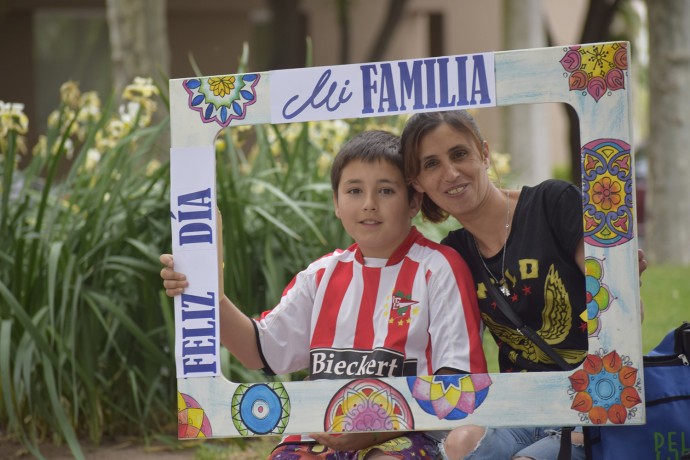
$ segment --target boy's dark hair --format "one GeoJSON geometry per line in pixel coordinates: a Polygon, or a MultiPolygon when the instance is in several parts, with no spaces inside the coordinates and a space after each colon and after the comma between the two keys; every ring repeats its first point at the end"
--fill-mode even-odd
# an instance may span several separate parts
{"type": "MultiPolygon", "coordinates": [[[[331,169],[331,183],[334,194],[337,194],[338,189],[343,170],[352,161],[357,160],[369,163],[374,163],[378,161],[385,161],[398,168],[404,177],[404,169],[403,158],[400,151],[400,137],[385,131],[379,130],[367,130],[356,135],[343,144],[333,162],[331,169]]],[[[408,199],[412,198],[414,191],[412,187],[408,185],[408,199]]]]}
{"type": "MultiPolygon", "coordinates": [[[[422,137],[442,124],[446,124],[457,131],[472,136],[477,145],[478,150],[482,153],[483,138],[475,119],[465,110],[444,111],[419,113],[412,116],[406,124],[401,137],[401,145],[405,176],[409,183],[413,181],[418,177],[420,171],[419,144],[422,137]]],[[[434,223],[442,222],[448,217],[448,213],[443,210],[424,193],[422,200],[421,212],[424,218],[434,223]]]]}

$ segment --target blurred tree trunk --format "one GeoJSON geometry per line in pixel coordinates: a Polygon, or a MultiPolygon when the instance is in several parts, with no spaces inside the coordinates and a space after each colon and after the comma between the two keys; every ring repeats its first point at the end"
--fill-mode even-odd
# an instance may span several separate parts
{"type": "Polygon", "coordinates": [[[386,18],[372,47],[368,55],[367,62],[382,61],[386,51],[392,39],[396,29],[401,20],[404,15],[404,10],[408,0],[390,0],[388,6],[388,10],[385,16],[386,18]]]}
{"type": "Polygon", "coordinates": [[[339,62],[342,64],[346,64],[350,62],[350,17],[349,13],[350,9],[350,0],[337,0],[336,6],[337,10],[338,28],[339,28],[340,42],[339,62]]]}
{"type": "Polygon", "coordinates": [[[299,9],[299,0],[268,0],[271,16],[272,25],[271,29],[271,56],[270,69],[274,70],[301,67],[306,65],[305,49],[306,43],[304,19],[299,9]]]}
{"type": "Polygon", "coordinates": [[[649,115],[650,123],[650,137],[648,145],[649,173],[646,206],[646,251],[651,262],[690,265],[690,205],[687,179],[690,175],[690,156],[687,152],[690,141],[690,28],[690,0],[647,0],[649,23],[650,49],[649,77],[650,93],[649,115]]]}
{"type": "Polygon", "coordinates": [[[113,72],[113,78],[116,95],[120,95],[123,88],[131,82],[135,76],[150,77],[157,81],[160,77],[169,78],[170,72],[170,53],[167,29],[167,0],[106,0],[107,18],[110,38],[113,72]]]}
{"type": "MultiPolygon", "coordinates": [[[[543,128],[547,122],[547,107],[542,104],[525,104],[504,107],[503,114],[504,127],[502,144],[511,157],[511,170],[515,173],[517,185],[533,185],[552,177],[552,162],[549,154],[548,137],[544,135],[543,128]]],[[[545,47],[546,43],[545,27],[541,11],[541,0],[525,0],[518,2],[511,0],[503,0],[503,11],[504,49],[511,50],[545,47]]]]}
{"type": "MultiPolygon", "coordinates": [[[[580,39],[579,44],[602,42],[611,40],[610,33],[610,28],[616,13],[620,7],[623,0],[590,0],[580,39]]],[[[569,131],[571,182],[579,186],[581,185],[581,145],[578,116],[572,107],[567,104],[563,104],[568,119],[569,131]]]]}

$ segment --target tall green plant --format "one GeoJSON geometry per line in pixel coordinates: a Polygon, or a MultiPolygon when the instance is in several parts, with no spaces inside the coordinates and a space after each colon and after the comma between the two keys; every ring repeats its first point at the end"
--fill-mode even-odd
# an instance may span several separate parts
{"type": "Polygon", "coordinates": [[[9,432],[21,438],[37,457],[37,443],[47,438],[65,439],[77,457],[83,457],[77,439],[86,435],[94,442],[111,433],[146,432],[162,427],[174,392],[172,360],[164,348],[172,345],[172,329],[166,302],[161,301],[157,257],[169,239],[167,194],[168,188],[165,166],[150,161],[156,141],[165,133],[167,122],[149,127],[156,89],[146,81],[138,81],[124,92],[125,104],[116,111],[108,104],[102,109],[96,93],[81,94],[74,83],[63,84],[61,107],[50,116],[48,133],[41,137],[26,168],[19,170],[14,159],[18,153],[15,131],[2,146],[2,216],[0,220],[0,332],[0,388],[2,395],[1,420],[9,432]]]}
{"type": "MultiPolygon", "coordinates": [[[[103,436],[130,434],[147,437],[156,432],[174,433],[175,376],[173,355],[174,341],[172,301],[163,294],[158,254],[170,251],[168,164],[158,164],[160,136],[167,136],[168,120],[150,125],[158,90],[149,81],[138,79],[123,94],[124,104],[115,108],[110,100],[103,107],[96,93],[83,93],[70,81],[61,88],[62,105],[49,117],[49,128],[36,145],[29,160],[18,161],[26,149],[22,140],[29,126],[20,106],[0,103],[0,351],[0,427],[23,441],[35,457],[42,457],[37,445],[44,440],[67,441],[76,458],[84,458],[78,441],[85,436],[97,444],[103,436]]],[[[217,195],[224,222],[225,291],[252,316],[276,304],[287,281],[310,262],[337,247],[347,247],[351,242],[333,212],[329,175],[332,158],[344,140],[362,129],[383,127],[397,133],[396,121],[375,119],[227,129],[218,136],[217,195]]],[[[244,370],[223,353],[224,371],[235,381],[264,380],[263,374],[244,370]]]]}

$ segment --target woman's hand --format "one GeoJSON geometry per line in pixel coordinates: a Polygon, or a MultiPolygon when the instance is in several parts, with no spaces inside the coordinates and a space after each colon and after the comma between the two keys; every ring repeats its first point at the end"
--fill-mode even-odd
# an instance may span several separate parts
{"type": "Polygon", "coordinates": [[[188,282],[184,274],[174,271],[174,262],[172,254],[162,254],[159,258],[160,261],[164,266],[159,274],[163,280],[163,284],[166,294],[171,297],[182,294],[187,286],[188,288],[188,282]]]}
{"type": "Polygon", "coordinates": [[[642,274],[646,269],[648,267],[648,263],[645,257],[644,252],[642,249],[638,249],[638,259],[639,275],[643,275],[642,274]]]}

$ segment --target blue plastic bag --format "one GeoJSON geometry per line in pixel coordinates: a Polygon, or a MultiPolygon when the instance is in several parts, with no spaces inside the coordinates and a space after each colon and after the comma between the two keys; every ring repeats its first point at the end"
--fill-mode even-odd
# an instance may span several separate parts
{"type": "Polygon", "coordinates": [[[690,323],[685,322],[680,327],[668,333],[658,346],[643,358],[644,371],[644,387],[646,410],[646,425],[587,427],[584,430],[586,436],[587,456],[589,460],[610,460],[629,459],[652,460],[673,460],[690,459],[690,323]]]}

